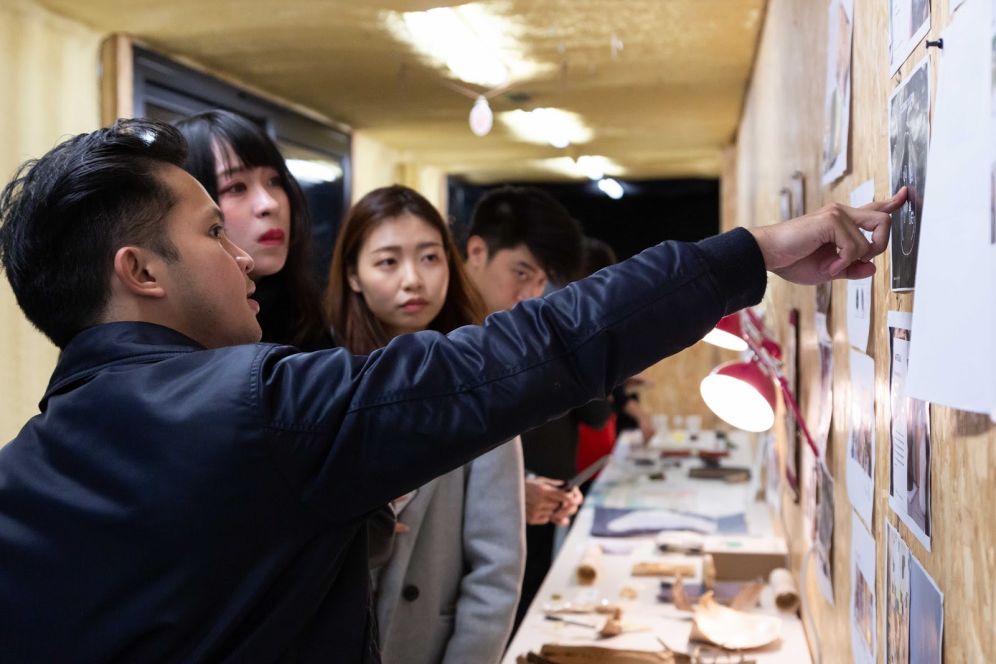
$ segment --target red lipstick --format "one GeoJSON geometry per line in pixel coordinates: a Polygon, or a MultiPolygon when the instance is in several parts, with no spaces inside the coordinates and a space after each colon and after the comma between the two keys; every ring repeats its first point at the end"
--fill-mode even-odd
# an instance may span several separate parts
{"type": "Polygon", "coordinates": [[[270,229],[258,237],[257,241],[259,244],[270,245],[276,245],[284,243],[285,234],[283,230],[277,229],[270,229]]]}

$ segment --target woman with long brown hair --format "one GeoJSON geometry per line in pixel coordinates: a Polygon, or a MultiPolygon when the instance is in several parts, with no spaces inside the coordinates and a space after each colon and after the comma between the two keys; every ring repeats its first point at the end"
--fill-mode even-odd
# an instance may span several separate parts
{"type": "MultiPolygon", "coordinates": [[[[413,664],[445,662],[498,662],[510,633],[521,581],[524,552],[523,469],[520,442],[516,439],[394,501],[400,527],[391,558],[376,575],[376,605],[384,662],[413,664]]],[[[429,330],[446,333],[462,325],[478,323],[483,319],[483,304],[467,277],[450,231],[437,210],[416,191],[397,185],[371,191],[350,209],[337,238],[325,301],[327,314],[341,343],[354,353],[367,354],[389,343],[397,335],[429,330]]]]}

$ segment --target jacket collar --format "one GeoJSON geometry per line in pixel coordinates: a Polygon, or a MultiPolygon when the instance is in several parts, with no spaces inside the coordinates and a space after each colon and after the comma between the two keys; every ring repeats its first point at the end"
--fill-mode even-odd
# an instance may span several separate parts
{"type": "Polygon", "coordinates": [[[140,322],[114,322],[99,325],[83,330],[71,339],[61,354],[46,391],[39,405],[43,413],[50,397],[90,377],[101,369],[113,364],[130,361],[148,361],[154,358],[202,350],[203,346],[175,330],[155,324],[140,322]]]}

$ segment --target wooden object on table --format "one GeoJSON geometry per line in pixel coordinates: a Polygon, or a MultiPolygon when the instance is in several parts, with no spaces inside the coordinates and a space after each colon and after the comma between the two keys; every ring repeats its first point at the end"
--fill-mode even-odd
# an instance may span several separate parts
{"type": "Polygon", "coordinates": [[[706,589],[711,590],[715,587],[715,583],[717,579],[717,573],[714,559],[711,554],[705,554],[703,557],[703,584],[706,589]]]}
{"type": "Polygon", "coordinates": [[[601,546],[597,544],[592,544],[586,550],[581,560],[576,569],[576,579],[578,584],[587,586],[594,584],[598,576],[602,561],[603,550],[601,546]]]}
{"type": "Polygon", "coordinates": [[[734,610],[743,611],[755,608],[757,605],[765,584],[758,582],[746,584],[740,592],[734,597],[729,606],[734,610]]]}
{"type": "Polygon", "coordinates": [[[696,573],[693,565],[678,563],[670,563],[650,561],[635,562],[630,573],[634,576],[692,576],[696,573]]]}
{"type": "Polygon", "coordinates": [[[780,609],[786,611],[796,611],[799,607],[800,602],[798,592],[795,581],[789,571],[784,568],[777,568],[771,572],[769,579],[774,595],[776,606],[780,609]]]}
{"type": "Polygon", "coordinates": [[[759,578],[766,579],[774,569],[786,566],[787,545],[782,539],[770,537],[762,538],[738,535],[732,536],[716,535],[707,537],[704,544],[704,552],[712,557],[715,565],[716,574],[715,579],[721,581],[753,581],[759,578]]]}
{"type": "Polygon", "coordinates": [[[544,644],[539,653],[531,653],[517,658],[518,664],[690,664],[690,658],[686,655],[669,651],[652,652],[616,649],[593,646],[577,646],[553,644],[544,644]]]}

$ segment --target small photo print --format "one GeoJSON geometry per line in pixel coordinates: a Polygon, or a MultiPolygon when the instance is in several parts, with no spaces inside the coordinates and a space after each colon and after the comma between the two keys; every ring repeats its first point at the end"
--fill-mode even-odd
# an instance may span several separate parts
{"type": "Polygon", "coordinates": [[[943,596],[933,581],[916,559],[911,557],[910,584],[910,621],[909,625],[910,639],[910,664],[942,664],[943,615],[943,596]]]}
{"type": "Polygon", "coordinates": [[[855,575],[855,591],[853,608],[855,619],[855,628],[867,651],[873,651],[874,647],[875,614],[874,597],[871,586],[856,565],[853,571],[855,575]]]}
{"type": "Polygon", "coordinates": [[[896,530],[889,523],[888,528],[886,621],[886,664],[909,664],[910,614],[910,552],[896,530]]]}
{"type": "Polygon", "coordinates": [[[890,168],[891,191],[896,192],[904,186],[908,187],[908,200],[892,215],[891,246],[892,291],[910,290],[914,288],[924,191],[925,187],[929,137],[929,60],[925,58],[913,73],[899,85],[890,100],[890,168]]]}

